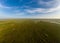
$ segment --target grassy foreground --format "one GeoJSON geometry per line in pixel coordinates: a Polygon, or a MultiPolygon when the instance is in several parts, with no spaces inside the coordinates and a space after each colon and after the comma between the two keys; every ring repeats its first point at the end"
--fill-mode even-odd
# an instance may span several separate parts
{"type": "Polygon", "coordinates": [[[52,23],[41,21],[34,20],[36,21],[32,20],[8,20],[4,21],[0,21],[0,43],[60,43],[60,25],[59,25],[52,23]]]}

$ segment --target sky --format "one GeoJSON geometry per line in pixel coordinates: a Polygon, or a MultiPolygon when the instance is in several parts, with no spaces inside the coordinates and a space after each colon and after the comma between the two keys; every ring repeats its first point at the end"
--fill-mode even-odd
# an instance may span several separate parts
{"type": "Polygon", "coordinates": [[[0,19],[11,18],[56,18],[60,19],[60,0],[0,0],[0,19]]]}

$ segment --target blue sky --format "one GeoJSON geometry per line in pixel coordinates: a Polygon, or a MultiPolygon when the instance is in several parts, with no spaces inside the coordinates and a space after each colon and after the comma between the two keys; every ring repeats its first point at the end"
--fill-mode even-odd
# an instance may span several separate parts
{"type": "Polygon", "coordinates": [[[60,0],[0,0],[0,19],[5,18],[60,18],[60,0]]]}

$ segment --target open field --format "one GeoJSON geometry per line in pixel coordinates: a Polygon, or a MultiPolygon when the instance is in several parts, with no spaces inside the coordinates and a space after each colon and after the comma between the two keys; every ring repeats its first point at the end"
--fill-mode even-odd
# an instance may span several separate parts
{"type": "Polygon", "coordinates": [[[60,20],[59,19],[55,20],[51,19],[50,20],[46,19],[11,19],[7,20],[0,20],[0,43],[60,43],[60,24],[57,24],[60,23],[60,20]],[[55,23],[56,21],[57,23],[55,23]],[[53,24],[53,22],[54,22],[54,23],[53,24]]]}

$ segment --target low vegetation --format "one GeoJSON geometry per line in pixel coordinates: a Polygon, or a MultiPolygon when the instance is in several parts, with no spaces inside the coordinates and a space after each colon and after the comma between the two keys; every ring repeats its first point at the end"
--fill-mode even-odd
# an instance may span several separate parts
{"type": "Polygon", "coordinates": [[[34,20],[8,20],[1,22],[0,20],[0,43],[60,43],[60,25],[53,23],[46,22],[42,21],[34,20]]]}

